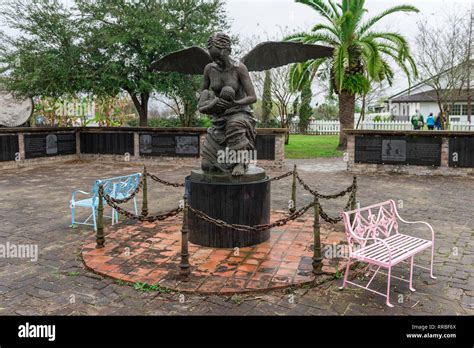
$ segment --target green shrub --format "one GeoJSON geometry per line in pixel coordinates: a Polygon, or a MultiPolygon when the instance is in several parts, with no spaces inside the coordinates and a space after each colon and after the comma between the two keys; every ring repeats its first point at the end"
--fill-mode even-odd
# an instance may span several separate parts
{"type": "MultiPolygon", "coordinates": [[[[177,118],[153,118],[148,120],[148,126],[154,128],[176,128],[181,127],[181,121],[177,118]]],[[[212,126],[212,121],[210,117],[206,116],[198,119],[195,119],[192,126],[195,127],[201,127],[208,128],[212,126]]],[[[132,119],[127,121],[128,126],[133,127],[139,127],[139,119],[132,119]]]]}

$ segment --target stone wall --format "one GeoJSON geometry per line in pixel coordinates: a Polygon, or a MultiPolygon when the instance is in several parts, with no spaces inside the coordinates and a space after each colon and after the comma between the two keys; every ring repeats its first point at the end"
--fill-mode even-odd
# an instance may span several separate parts
{"type": "MultiPolygon", "coordinates": [[[[19,150],[15,155],[16,160],[0,161],[0,169],[14,168],[28,166],[34,166],[76,160],[107,161],[111,161],[118,162],[123,161],[139,163],[181,163],[185,166],[193,166],[197,167],[201,164],[199,156],[189,157],[172,156],[168,155],[158,156],[140,156],[140,133],[149,133],[154,135],[169,134],[199,135],[199,140],[201,148],[205,138],[207,130],[204,128],[106,128],[86,127],[84,128],[8,128],[0,129],[0,137],[8,135],[14,135],[18,137],[19,150]],[[71,131],[76,133],[75,140],[75,154],[47,156],[27,159],[25,155],[25,136],[33,134],[57,134],[66,133],[71,131]],[[133,133],[133,150],[128,153],[111,155],[98,153],[88,154],[81,152],[81,133],[133,133]]],[[[275,142],[275,150],[274,159],[266,159],[258,160],[258,166],[265,168],[281,168],[284,164],[285,157],[284,152],[285,129],[258,129],[258,136],[274,136],[275,142]]],[[[0,152],[6,150],[0,148],[0,152]]]]}
{"type": "MultiPolygon", "coordinates": [[[[450,139],[459,137],[470,138],[474,139],[474,134],[467,132],[459,132],[437,131],[430,132],[424,131],[375,131],[349,130],[348,143],[346,157],[347,155],[348,170],[356,174],[384,172],[389,173],[396,173],[418,175],[432,175],[455,176],[474,176],[474,167],[464,168],[450,165],[450,139]],[[440,166],[427,166],[417,165],[374,163],[356,163],[356,136],[373,137],[382,137],[385,139],[392,137],[442,137],[440,156],[440,166]]],[[[464,155],[471,156],[474,160],[474,152],[469,152],[464,155]]]]}

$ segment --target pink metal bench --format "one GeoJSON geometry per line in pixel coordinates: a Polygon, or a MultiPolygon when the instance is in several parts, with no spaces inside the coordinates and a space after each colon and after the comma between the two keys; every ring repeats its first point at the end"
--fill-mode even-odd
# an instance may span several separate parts
{"type": "Polygon", "coordinates": [[[386,304],[390,307],[394,307],[390,302],[390,282],[392,277],[409,283],[409,290],[415,291],[412,284],[413,266],[429,270],[431,278],[436,279],[433,275],[434,238],[434,231],[430,224],[421,221],[409,222],[401,218],[398,212],[394,200],[350,211],[341,213],[345,226],[349,249],[349,258],[341,290],[346,287],[346,282],[386,297],[386,304]],[[348,280],[351,259],[362,261],[378,267],[365,287],[348,280]],[[407,224],[422,224],[427,226],[431,232],[431,241],[399,233],[398,221],[407,224]],[[381,268],[388,269],[387,290],[386,294],[368,288],[381,268]],[[410,258],[410,274],[409,281],[392,275],[392,267],[410,258]],[[431,268],[424,267],[414,264],[415,255],[431,247],[431,268]]]}

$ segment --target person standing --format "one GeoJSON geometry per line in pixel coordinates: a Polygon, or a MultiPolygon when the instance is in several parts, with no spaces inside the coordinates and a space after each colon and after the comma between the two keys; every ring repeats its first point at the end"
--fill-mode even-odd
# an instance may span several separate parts
{"type": "Polygon", "coordinates": [[[414,130],[419,130],[423,128],[424,126],[424,119],[422,115],[419,110],[416,110],[416,113],[412,116],[411,120],[414,130]]]}
{"type": "Polygon", "coordinates": [[[435,122],[435,121],[433,113],[430,113],[427,119],[427,122],[428,130],[434,130],[435,122]]]}
{"type": "Polygon", "coordinates": [[[413,126],[414,131],[415,130],[419,130],[420,129],[419,124],[419,116],[418,114],[414,114],[411,118],[411,122],[413,126]]]}
{"type": "Polygon", "coordinates": [[[419,117],[418,121],[419,129],[422,130],[423,130],[425,123],[423,115],[420,113],[419,112],[419,117]]]}
{"type": "Polygon", "coordinates": [[[435,127],[437,130],[441,130],[442,129],[441,114],[442,113],[439,113],[436,118],[435,121],[435,127]]]}

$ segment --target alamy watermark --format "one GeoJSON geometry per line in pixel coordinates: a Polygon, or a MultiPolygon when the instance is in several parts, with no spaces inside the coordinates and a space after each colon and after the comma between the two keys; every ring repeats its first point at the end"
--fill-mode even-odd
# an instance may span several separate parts
{"type": "Polygon", "coordinates": [[[11,259],[15,258],[24,259],[30,259],[31,262],[36,262],[38,259],[38,245],[32,244],[15,244],[8,242],[4,244],[0,244],[0,259],[11,259]]]}
{"type": "Polygon", "coordinates": [[[257,150],[233,150],[227,147],[226,146],[225,150],[219,150],[217,153],[217,162],[223,164],[251,164],[249,163],[256,164],[257,162],[257,150]]]}

